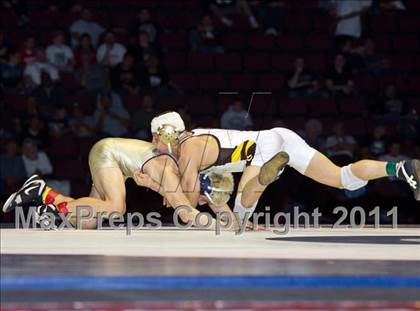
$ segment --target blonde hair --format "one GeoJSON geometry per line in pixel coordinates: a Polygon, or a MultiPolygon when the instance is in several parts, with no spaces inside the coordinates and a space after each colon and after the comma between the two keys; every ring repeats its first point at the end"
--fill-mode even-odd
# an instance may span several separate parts
{"type": "Polygon", "coordinates": [[[211,182],[212,191],[209,195],[214,205],[219,206],[226,204],[229,200],[232,193],[234,189],[234,180],[233,175],[229,172],[208,172],[207,175],[211,182]]]}

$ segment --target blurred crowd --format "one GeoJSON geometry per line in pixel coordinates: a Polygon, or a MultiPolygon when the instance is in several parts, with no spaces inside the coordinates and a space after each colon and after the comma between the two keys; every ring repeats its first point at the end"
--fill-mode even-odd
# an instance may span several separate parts
{"type": "MultiPolygon", "coordinates": [[[[3,24],[0,30],[0,104],[1,108],[0,137],[2,144],[0,159],[0,193],[4,194],[35,172],[48,176],[66,193],[71,193],[70,183],[54,172],[48,150],[61,147],[52,144],[60,139],[64,145],[67,137],[89,137],[94,140],[107,136],[150,138],[149,126],[151,118],[164,108],[156,106],[157,99],[166,98],[168,102],[180,96],[189,97],[190,91],[171,78],[172,69],[165,65],[174,52],[160,40],[163,35],[171,36],[171,30],[163,23],[158,10],[146,7],[137,7],[135,16],[122,26],[103,24],[97,13],[82,1],[68,1],[52,2],[42,8],[44,13],[76,16],[65,28],[47,29],[42,32],[32,30],[31,25],[43,22],[30,15],[31,1],[8,0],[1,2],[2,17],[9,13],[17,17],[17,29],[25,34],[18,42],[3,24]],[[87,108],[82,101],[87,97],[94,98],[95,103],[87,108]],[[127,108],[133,98],[140,99],[134,110],[127,108]],[[18,110],[13,98],[24,99],[18,110]]],[[[319,72],[308,65],[305,56],[297,51],[289,61],[284,86],[276,89],[276,94],[293,99],[306,98],[363,99],[366,104],[361,116],[373,121],[365,135],[354,135],[347,133],[345,123],[337,119],[329,122],[308,115],[297,130],[313,146],[325,152],[339,162],[348,162],[362,157],[388,160],[400,160],[409,157],[419,157],[418,105],[401,90],[401,77],[407,80],[407,72],[395,67],[377,46],[375,38],[364,30],[364,16],[376,16],[399,15],[411,8],[403,1],[359,0],[313,0],[309,6],[330,20],[328,37],[329,69],[319,72]],[[364,94],[359,81],[367,78],[385,81],[378,93],[364,94]],[[390,129],[389,124],[398,124],[398,131],[390,129]]],[[[296,21],[289,20],[290,0],[201,0],[193,25],[187,29],[186,41],[189,53],[208,55],[222,55],[227,53],[225,34],[233,29],[240,32],[252,31],[262,38],[283,38],[296,21]]],[[[249,97],[233,96],[222,113],[210,121],[212,126],[242,130],[262,128],[253,119],[253,109],[249,109],[249,97]]],[[[190,126],[200,126],[190,106],[182,102],[170,108],[178,110],[190,126]]],[[[288,126],[287,116],[279,115],[263,127],[288,126]]],[[[121,12],[121,19],[129,18],[121,12]]],[[[247,96],[255,90],[248,90],[247,96]]],[[[271,91],[268,85],[264,90],[271,91]]]]}

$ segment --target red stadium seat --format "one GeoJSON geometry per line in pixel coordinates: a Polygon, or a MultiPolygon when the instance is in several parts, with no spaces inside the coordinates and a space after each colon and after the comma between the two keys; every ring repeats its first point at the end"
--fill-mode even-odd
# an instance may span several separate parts
{"type": "Polygon", "coordinates": [[[304,128],[305,124],[305,119],[302,117],[289,117],[285,116],[281,118],[284,122],[286,127],[292,130],[297,131],[301,130],[304,128]]]}
{"type": "Polygon", "coordinates": [[[214,59],[213,55],[199,54],[192,53],[188,55],[188,65],[191,70],[196,71],[209,71],[214,69],[214,59]]]}
{"type": "Polygon", "coordinates": [[[288,15],[286,18],[286,22],[287,28],[290,33],[307,33],[311,31],[312,27],[311,23],[310,16],[309,16],[305,14],[296,14],[294,15],[288,15]]]}
{"type": "MultiPolygon", "coordinates": [[[[321,14],[319,15],[314,15],[314,31],[318,33],[323,33],[327,34],[332,33],[332,31],[335,25],[333,18],[328,14],[321,14]]],[[[313,2],[315,1],[310,1],[313,2]]]]}
{"type": "Polygon", "coordinates": [[[231,75],[230,80],[230,87],[232,91],[246,91],[251,92],[256,91],[256,83],[255,78],[253,75],[245,74],[239,74],[235,75],[231,75]]]}
{"type": "Polygon", "coordinates": [[[180,88],[185,91],[189,91],[194,90],[196,89],[198,84],[196,78],[194,74],[171,74],[171,80],[180,88]]]}
{"type": "Polygon", "coordinates": [[[337,110],[337,106],[335,100],[333,99],[325,98],[321,98],[319,99],[306,99],[307,103],[307,107],[309,107],[312,116],[333,116],[338,114],[337,110]]]}
{"type": "Polygon", "coordinates": [[[417,51],[419,47],[419,43],[418,36],[416,35],[400,35],[393,37],[393,46],[396,51],[401,51],[399,50],[406,51],[417,51]]]}
{"type": "Polygon", "coordinates": [[[79,148],[78,141],[75,136],[70,136],[70,135],[65,137],[66,144],[61,143],[63,142],[63,138],[52,139],[50,145],[51,146],[48,151],[48,155],[49,154],[51,158],[56,159],[73,158],[77,158],[79,155],[79,148]]]}
{"type": "Polygon", "coordinates": [[[6,107],[13,110],[14,111],[23,111],[26,109],[27,103],[26,105],[27,100],[25,96],[18,94],[13,94],[7,93],[3,96],[5,96],[5,101],[6,107]]]}
{"type": "Polygon", "coordinates": [[[279,50],[284,51],[293,51],[300,50],[303,48],[303,44],[302,37],[299,35],[281,35],[276,38],[276,44],[279,50]]]}
{"type": "Polygon", "coordinates": [[[142,106],[142,97],[138,95],[129,95],[128,97],[127,95],[125,102],[125,106],[130,113],[131,113],[141,108],[142,106]]]}
{"type": "Polygon", "coordinates": [[[399,19],[399,28],[401,32],[408,33],[418,33],[418,32],[420,28],[420,19],[415,15],[401,15],[399,19]]]}
{"type": "Polygon", "coordinates": [[[255,95],[249,99],[245,104],[244,102],[245,109],[249,110],[251,116],[257,116],[255,117],[266,116],[271,116],[275,115],[276,111],[276,108],[273,95],[257,94],[255,94],[255,95]]]}
{"type": "Polygon", "coordinates": [[[255,71],[264,71],[269,69],[270,67],[270,63],[269,54],[261,53],[257,53],[253,54],[249,54],[244,56],[244,67],[246,70],[255,71]]]}
{"type": "Polygon", "coordinates": [[[279,69],[277,70],[287,71],[292,70],[294,62],[297,57],[295,54],[278,54],[276,53],[272,55],[271,63],[274,70],[275,69],[279,69]]]}
{"type": "Polygon", "coordinates": [[[374,39],[373,37],[373,41],[375,44],[376,50],[379,51],[385,51],[390,50],[391,46],[390,41],[390,36],[388,35],[375,35],[374,39]]]}
{"type": "Polygon", "coordinates": [[[202,74],[204,75],[200,75],[199,80],[200,89],[202,90],[209,91],[222,91],[226,89],[225,76],[220,74],[202,74]]]}
{"type": "Polygon", "coordinates": [[[50,12],[51,11],[35,11],[30,13],[29,18],[29,26],[33,29],[42,29],[46,31],[48,31],[54,28],[55,26],[55,14],[50,12]]]}
{"type": "Polygon", "coordinates": [[[183,31],[179,31],[177,32],[167,33],[163,33],[160,37],[160,44],[164,47],[171,49],[186,49],[187,45],[187,40],[186,33],[183,31]]]}
{"type": "Polygon", "coordinates": [[[344,98],[339,100],[339,104],[340,110],[341,113],[350,116],[361,116],[365,112],[366,108],[362,100],[361,100],[357,98],[344,98]]]}
{"type": "Polygon", "coordinates": [[[392,33],[396,32],[396,23],[395,19],[393,15],[380,15],[378,16],[370,16],[370,29],[375,33],[392,33]]]}
{"type": "Polygon", "coordinates": [[[181,52],[172,52],[165,55],[164,62],[167,69],[171,70],[175,70],[175,71],[184,69],[185,67],[186,61],[186,57],[185,53],[181,52]]]}
{"type": "Polygon", "coordinates": [[[281,97],[276,99],[277,113],[282,117],[288,117],[298,115],[303,115],[307,113],[307,108],[306,101],[303,99],[298,99],[300,98],[293,99],[285,97],[281,97]]]}
{"type": "Polygon", "coordinates": [[[245,36],[239,33],[235,33],[229,32],[224,35],[222,40],[223,44],[224,47],[229,50],[242,50],[246,45],[246,40],[245,36]]]}
{"type": "Polygon", "coordinates": [[[201,115],[214,115],[217,111],[215,108],[216,105],[214,100],[213,97],[207,96],[195,96],[197,97],[193,97],[188,100],[188,110],[191,114],[192,116],[201,115]]]}
{"type": "Polygon", "coordinates": [[[69,179],[73,179],[77,180],[83,178],[85,173],[85,168],[82,162],[83,161],[72,159],[57,159],[55,158],[53,162],[54,169],[54,173],[62,178],[69,179]]]}
{"type": "Polygon", "coordinates": [[[345,120],[344,123],[345,130],[349,135],[360,136],[365,135],[367,131],[366,124],[366,120],[362,118],[355,118],[353,119],[345,120]]]}
{"type": "Polygon", "coordinates": [[[302,57],[304,58],[307,68],[313,71],[320,73],[326,71],[327,67],[327,57],[325,53],[307,53],[309,54],[304,54],[302,57]]]}
{"type": "Polygon", "coordinates": [[[263,75],[260,75],[258,79],[258,88],[259,90],[270,91],[274,92],[282,90],[284,86],[285,80],[284,76],[280,74],[267,74],[263,75]]]}
{"type": "Polygon", "coordinates": [[[242,62],[241,55],[237,53],[232,53],[228,54],[221,54],[215,55],[215,63],[217,70],[221,71],[226,72],[240,71],[242,68],[242,62]]]}
{"type": "Polygon", "coordinates": [[[261,34],[253,34],[255,35],[250,35],[248,38],[248,45],[250,49],[255,50],[269,50],[273,48],[274,44],[274,40],[272,36],[269,36],[261,34]]]}
{"type": "Polygon", "coordinates": [[[411,71],[413,68],[413,60],[412,56],[407,54],[403,55],[402,54],[398,55],[393,54],[387,57],[389,59],[390,65],[391,68],[406,71],[411,71]]]}
{"type": "Polygon", "coordinates": [[[329,49],[331,45],[331,36],[326,34],[325,35],[321,34],[311,34],[306,37],[304,41],[305,43],[305,47],[310,50],[319,50],[324,51],[329,49]]]}

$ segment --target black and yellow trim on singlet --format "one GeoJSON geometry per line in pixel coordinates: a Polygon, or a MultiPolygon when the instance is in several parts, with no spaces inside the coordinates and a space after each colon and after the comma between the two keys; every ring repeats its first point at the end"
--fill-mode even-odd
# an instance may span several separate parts
{"type": "Polygon", "coordinates": [[[234,163],[240,161],[246,161],[246,166],[250,165],[254,157],[256,149],[256,143],[250,140],[246,140],[233,148],[220,148],[219,156],[216,165],[223,165],[229,163],[234,163]]]}
{"type": "Polygon", "coordinates": [[[242,142],[238,145],[233,148],[222,148],[219,140],[216,135],[210,134],[202,134],[191,136],[185,138],[180,140],[180,144],[184,143],[187,140],[194,137],[205,136],[209,136],[214,138],[217,142],[219,151],[217,161],[211,165],[207,166],[204,170],[208,169],[209,167],[216,166],[222,166],[231,163],[242,161],[246,161],[246,166],[250,165],[255,155],[256,149],[256,142],[249,140],[242,142]]]}

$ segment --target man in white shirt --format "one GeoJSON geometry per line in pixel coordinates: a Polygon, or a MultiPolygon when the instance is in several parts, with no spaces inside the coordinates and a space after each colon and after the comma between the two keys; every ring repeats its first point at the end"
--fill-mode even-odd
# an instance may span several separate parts
{"type": "Polygon", "coordinates": [[[253,124],[251,117],[247,111],[243,109],[242,101],[238,97],[234,102],[229,108],[228,110],[224,112],[221,118],[221,128],[225,129],[246,130],[251,128],[253,124]]]}
{"type": "Polygon", "coordinates": [[[50,161],[47,155],[43,151],[39,151],[36,144],[33,140],[29,139],[25,139],[22,146],[22,157],[27,176],[32,176],[33,174],[37,174],[48,175],[52,173],[53,169],[50,161]]]}
{"type": "Polygon", "coordinates": [[[362,33],[362,26],[361,15],[368,10],[371,4],[371,0],[341,0],[337,2],[335,8],[335,12],[337,20],[337,25],[335,33],[336,36],[350,36],[354,38],[360,38],[362,33]]]}
{"type": "MultiPolygon", "coordinates": [[[[49,159],[46,153],[42,151],[38,150],[37,144],[31,139],[25,139],[22,145],[22,157],[27,176],[31,176],[35,174],[49,175],[53,173],[53,168],[49,159]]],[[[48,184],[55,189],[64,195],[70,195],[71,191],[71,183],[67,180],[62,180],[48,179],[48,184]]]]}
{"type": "Polygon", "coordinates": [[[61,31],[55,35],[53,39],[53,43],[47,47],[46,52],[46,56],[49,62],[55,66],[58,70],[63,71],[72,71],[73,67],[74,60],[74,56],[72,51],[70,47],[65,44],[65,40],[64,35],[61,31]]]}
{"type": "Polygon", "coordinates": [[[24,70],[24,77],[29,76],[36,85],[41,85],[41,75],[43,71],[49,74],[50,78],[54,81],[58,81],[60,77],[59,78],[59,73],[57,69],[53,65],[48,62],[44,52],[42,49],[38,49],[36,57],[36,60],[27,64],[24,70]]]}
{"type": "Polygon", "coordinates": [[[80,35],[86,33],[90,36],[92,40],[92,44],[96,47],[98,44],[100,35],[106,30],[102,26],[95,22],[91,20],[91,14],[90,9],[84,8],[81,13],[81,19],[77,20],[70,27],[70,31],[72,39],[72,46],[75,47],[77,46],[80,35]]]}
{"type": "Polygon", "coordinates": [[[99,46],[97,53],[97,60],[100,64],[111,67],[114,67],[122,62],[123,59],[126,52],[126,48],[122,45],[116,42],[114,33],[110,31],[105,34],[104,43],[99,46]]]}

